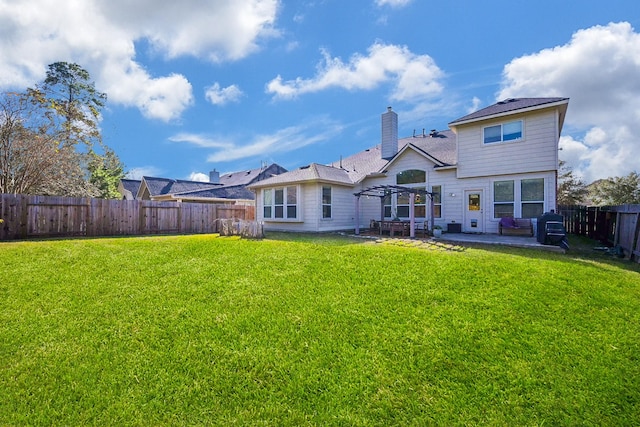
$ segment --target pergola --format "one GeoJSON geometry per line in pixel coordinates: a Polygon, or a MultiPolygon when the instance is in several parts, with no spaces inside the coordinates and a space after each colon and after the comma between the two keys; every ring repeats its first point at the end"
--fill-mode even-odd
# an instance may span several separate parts
{"type": "Polygon", "coordinates": [[[380,198],[381,213],[380,214],[380,221],[384,221],[384,198],[392,194],[405,193],[409,193],[409,211],[410,233],[411,238],[415,238],[415,214],[414,209],[416,196],[421,195],[430,199],[430,228],[433,229],[434,223],[434,210],[433,193],[425,190],[396,185],[380,185],[367,188],[354,194],[356,199],[355,212],[355,234],[360,235],[359,217],[360,209],[360,200],[361,196],[376,197],[380,198]]]}

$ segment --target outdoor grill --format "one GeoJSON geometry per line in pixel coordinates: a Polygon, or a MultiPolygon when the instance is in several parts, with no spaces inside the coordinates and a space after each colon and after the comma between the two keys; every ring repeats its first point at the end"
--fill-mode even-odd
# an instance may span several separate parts
{"type": "Polygon", "coordinates": [[[543,214],[542,216],[538,218],[537,225],[537,242],[547,245],[555,245],[568,249],[569,247],[566,230],[563,224],[563,218],[562,216],[551,211],[543,214]]]}

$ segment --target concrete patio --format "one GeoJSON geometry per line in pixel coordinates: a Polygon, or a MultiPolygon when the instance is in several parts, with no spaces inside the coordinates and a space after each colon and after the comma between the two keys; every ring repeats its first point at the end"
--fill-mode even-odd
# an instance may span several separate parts
{"type": "Polygon", "coordinates": [[[467,243],[508,246],[526,248],[532,248],[563,253],[565,253],[565,250],[558,246],[540,244],[535,237],[515,236],[509,236],[494,234],[451,233],[443,233],[441,237],[433,239],[450,242],[467,243]]]}

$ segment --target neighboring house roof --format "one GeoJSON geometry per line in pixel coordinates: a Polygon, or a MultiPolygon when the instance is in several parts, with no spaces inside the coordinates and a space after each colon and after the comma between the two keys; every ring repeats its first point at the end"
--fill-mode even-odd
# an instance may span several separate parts
{"type": "Polygon", "coordinates": [[[228,186],[248,185],[254,182],[287,172],[287,170],[275,163],[265,168],[260,168],[237,172],[230,173],[220,176],[219,182],[221,185],[228,186]]]}
{"type": "Polygon", "coordinates": [[[257,188],[276,185],[304,182],[323,182],[347,185],[353,185],[361,181],[370,174],[381,173],[407,149],[412,149],[432,159],[437,167],[456,165],[457,156],[456,145],[456,136],[452,131],[446,130],[429,134],[399,139],[398,144],[399,149],[398,154],[389,160],[381,158],[381,149],[379,145],[326,165],[314,163],[280,175],[249,185],[249,188],[257,188]]]}
{"type": "Polygon", "coordinates": [[[233,199],[254,200],[254,193],[247,189],[246,186],[226,186],[224,187],[213,188],[173,194],[174,198],[201,198],[224,199],[233,199]]]}
{"type": "Polygon", "coordinates": [[[121,179],[120,182],[123,191],[128,193],[130,198],[133,199],[137,194],[141,184],[141,180],[125,179],[121,179]]]}
{"type": "Polygon", "coordinates": [[[450,126],[453,126],[496,117],[512,113],[517,110],[529,110],[549,107],[555,104],[568,104],[569,98],[553,97],[547,98],[512,98],[506,99],[462,117],[449,123],[450,126]]]}
{"type": "Polygon", "coordinates": [[[256,196],[245,187],[249,184],[287,171],[275,163],[269,166],[240,172],[229,173],[221,176],[216,182],[206,182],[144,176],[141,181],[124,179],[120,183],[121,192],[130,192],[135,199],[148,198],[157,200],[188,199],[218,199],[253,200],[256,196]]]}
{"type": "Polygon", "coordinates": [[[150,177],[145,176],[143,179],[149,192],[150,197],[154,197],[169,194],[181,193],[199,190],[209,189],[222,186],[219,184],[215,184],[204,182],[170,179],[166,178],[150,177]]]}

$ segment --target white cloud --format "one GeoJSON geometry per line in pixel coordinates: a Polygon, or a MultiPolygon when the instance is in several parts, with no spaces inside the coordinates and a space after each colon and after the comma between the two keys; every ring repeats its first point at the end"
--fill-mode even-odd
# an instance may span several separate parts
{"type": "Polygon", "coordinates": [[[411,4],[412,0],[376,0],[375,2],[378,6],[382,7],[383,6],[398,7],[402,7],[407,6],[410,2],[411,4]]]}
{"type": "Polygon", "coordinates": [[[32,0],[28,2],[14,2],[0,0],[0,49],[3,53],[0,65],[0,89],[29,87],[44,78],[47,64],[62,60],[79,63],[90,72],[98,88],[108,94],[110,102],[137,107],[146,117],[168,121],[178,118],[193,102],[192,88],[186,77],[178,74],[163,76],[151,76],[136,60],[135,43],[146,39],[158,53],[168,58],[189,55],[213,61],[238,60],[258,50],[260,40],[278,34],[273,27],[279,2],[275,0],[214,0],[203,2],[192,0],[173,2],[162,0],[68,0],[60,3],[47,0],[32,0]]]}
{"type": "Polygon", "coordinates": [[[202,148],[212,148],[216,150],[206,158],[208,162],[227,162],[246,158],[261,157],[278,153],[284,153],[294,151],[303,147],[327,141],[341,132],[344,127],[326,118],[318,118],[309,121],[312,125],[291,126],[277,131],[272,134],[254,136],[248,143],[243,145],[227,142],[227,138],[215,138],[194,134],[179,134],[169,139],[174,142],[190,143],[202,148]]]}
{"type": "Polygon", "coordinates": [[[189,133],[180,133],[169,138],[171,142],[187,143],[203,148],[220,148],[225,149],[234,148],[234,143],[223,140],[219,140],[209,137],[201,135],[189,133]]]}
{"type": "Polygon", "coordinates": [[[304,94],[317,92],[336,87],[348,90],[371,90],[385,83],[392,82],[393,87],[390,99],[398,101],[414,101],[439,94],[443,88],[440,82],[444,75],[429,55],[417,55],[413,53],[405,46],[388,45],[376,43],[368,49],[368,56],[357,54],[352,56],[349,62],[345,64],[338,58],[332,58],[326,50],[322,51],[324,59],[319,65],[316,76],[309,79],[299,77],[294,80],[283,81],[282,77],[278,76],[268,83],[266,89],[267,93],[273,93],[275,98],[290,99],[304,94]]]}
{"type": "Polygon", "coordinates": [[[210,102],[215,105],[224,105],[230,102],[238,102],[244,94],[240,88],[236,85],[227,86],[226,88],[221,88],[219,83],[217,82],[210,86],[205,89],[205,98],[210,102]]]}
{"type": "Polygon", "coordinates": [[[196,172],[192,172],[187,179],[191,181],[204,182],[210,182],[209,175],[208,175],[204,173],[196,172]]]}
{"type": "Polygon", "coordinates": [[[126,175],[126,179],[135,179],[139,180],[146,176],[156,177],[161,175],[162,171],[156,167],[152,166],[142,166],[140,167],[136,167],[128,171],[126,175]]]}
{"type": "Polygon", "coordinates": [[[636,33],[629,23],[623,22],[588,28],[576,32],[567,44],[515,59],[504,67],[503,87],[498,95],[498,99],[527,96],[562,96],[571,97],[565,125],[564,136],[560,143],[562,150],[559,156],[587,182],[611,176],[622,176],[639,169],[640,147],[637,136],[640,131],[640,34],[636,33]]]}

